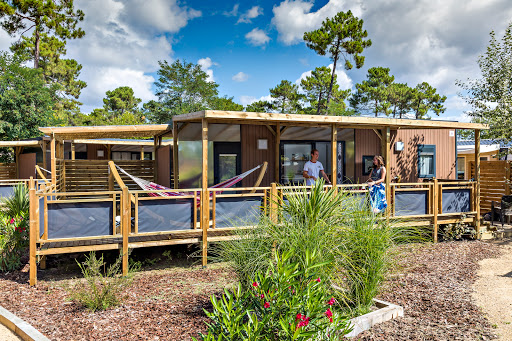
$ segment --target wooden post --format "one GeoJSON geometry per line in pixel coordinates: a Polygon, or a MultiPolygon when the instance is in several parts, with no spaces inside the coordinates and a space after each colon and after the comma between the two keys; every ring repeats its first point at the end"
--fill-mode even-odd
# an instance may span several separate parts
{"type": "Polygon", "coordinates": [[[510,163],[507,161],[505,161],[505,195],[510,195],[510,178],[511,174],[510,163]]]}
{"type": "Polygon", "coordinates": [[[140,160],[143,161],[144,159],[144,147],[145,146],[141,145],[140,150],[140,160]]]}
{"type": "Polygon", "coordinates": [[[280,123],[276,124],[276,134],[275,155],[275,161],[274,178],[274,182],[276,183],[280,183],[280,179],[279,177],[281,161],[280,154],[280,142],[281,136],[280,123]]]}
{"type": "Polygon", "coordinates": [[[75,160],[76,159],[75,156],[75,143],[71,142],[71,160],[75,160]]]}
{"type": "Polygon", "coordinates": [[[331,127],[331,166],[332,176],[331,181],[333,188],[336,188],[337,182],[337,128],[335,124],[334,123],[331,127]]]}
{"type": "Polygon", "coordinates": [[[201,214],[202,242],[202,264],[205,268],[207,264],[207,236],[209,224],[209,205],[208,182],[208,122],[204,117],[202,120],[202,179],[201,186],[202,190],[201,203],[201,214]]]}
{"type": "Polygon", "coordinates": [[[475,222],[475,226],[476,234],[477,238],[480,238],[480,129],[475,129],[475,179],[476,184],[475,199],[476,213],[475,222]]]}
{"type": "Polygon", "coordinates": [[[271,185],[271,189],[269,197],[269,205],[270,207],[269,212],[270,218],[272,222],[277,223],[278,221],[278,206],[277,208],[278,202],[278,196],[277,185],[274,181],[271,185]]]}
{"type": "Polygon", "coordinates": [[[131,228],[131,216],[130,218],[131,210],[131,203],[127,186],[122,187],[121,212],[121,217],[122,227],[121,225],[122,233],[122,273],[125,277],[128,273],[128,240],[129,232],[131,228]]]}
{"type": "Polygon", "coordinates": [[[19,159],[21,152],[21,147],[15,147],[15,156],[16,174],[16,179],[18,179],[20,178],[20,174],[19,159]]]}
{"type": "Polygon", "coordinates": [[[47,150],[47,141],[43,139],[42,144],[43,163],[43,169],[44,167],[47,171],[48,170],[47,163],[47,154],[46,156],[47,150]]]}
{"type": "Polygon", "coordinates": [[[432,194],[433,201],[432,203],[433,207],[433,238],[434,242],[438,242],[438,226],[439,196],[439,191],[438,180],[434,178],[434,182],[432,187],[433,195],[432,194]]]}
{"type": "Polygon", "coordinates": [[[153,178],[155,183],[158,183],[158,152],[157,154],[158,148],[158,137],[156,136],[153,137],[154,141],[154,147],[153,149],[154,153],[153,170],[154,174],[153,178]]]}
{"type": "Polygon", "coordinates": [[[390,129],[391,128],[387,127],[382,129],[382,138],[381,142],[382,156],[384,159],[386,171],[385,184],[386,197],[388,202],[388,208],[391,203],[390,199],[391,166],[390,168],[391,163],[390,150],[390,129]]]}
{"type": "Polygon", "coordinates": [[[50,168],[51,174],[51,179],[52,185],[56,185],[57,180],[56,179],[56,143],[55,136],[53,136],[52,135],[50,144],[51,164],[51,170],[50,168]]]}
{"type": "Polygon", "coordinates": [[[37,273],[36,252],[37,230],[37,220],[39,216],[39,210],[38,203],[36,195],[35,182],[33,178],[34,177],[30,177],[29,184],[29,199],[30,203],[29,218],[29,283],[31,286],[35,286],[37,282],[37,273]]]}
{"type": "Polygon", "coordinates": [[[173,172],[174,188],[177,189],[179,188],[179,159],[178,134],[179,136],[178,128],[178,124],[177,122],[173,122],[173,152],[172,150],[173,156],[173,172]]]}
{"type": "Polygon", "coordinates": [[[106,145],[107,150],[107,154],[106,156],[107,160],[112,160],[111,155],[111,153],[112,145],[108,144],[109,145],[106,145]]]}

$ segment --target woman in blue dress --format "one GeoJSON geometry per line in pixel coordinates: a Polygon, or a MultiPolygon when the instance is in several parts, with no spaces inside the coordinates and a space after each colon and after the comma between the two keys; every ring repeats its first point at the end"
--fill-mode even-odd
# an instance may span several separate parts
{"type": "Polygon", "coordinates": [[[386,199],[385,188],[384,184],[386,175],[386,170],[382,156],[376,155],[373,160],[373,167],[368,180],[369,189],[370,193],[370,198],[371,208],[374,213],[379,213],[386,209],[387,205],[386,199]]]}

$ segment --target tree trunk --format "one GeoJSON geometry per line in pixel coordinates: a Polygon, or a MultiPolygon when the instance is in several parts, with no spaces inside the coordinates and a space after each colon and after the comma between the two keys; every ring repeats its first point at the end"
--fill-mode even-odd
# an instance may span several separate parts
{"type": "Polygon", "coordinates": [[[339,52],[340,40],[338,40],[336,47],[333,64],[333,67],[329,89],[327,96],[327,102],[326,106],[328,107],[330,102],[330,99],[332,91],[335,73],[338,57],[339,52]]]}
{"type": "Polygon", "coordinates": [[[35,45],[34,50],[35,48],[34,55],[34,69],[37,69],[39,66],[40,46],[40,31],[39,33],[40,19],[38,18],[36,18],[35,23],[35,45]]]}
{"type": "Polygon", "coordinates": [[[321,100],[322,96],[322,92],[319,93],[317,108],[317,115],[321,114],[320,113],[321,100]]]}

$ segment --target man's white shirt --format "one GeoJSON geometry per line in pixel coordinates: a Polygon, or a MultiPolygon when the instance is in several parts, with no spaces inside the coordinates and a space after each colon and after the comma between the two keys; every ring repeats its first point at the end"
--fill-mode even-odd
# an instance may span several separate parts
{"type": "MultiPolygon", "coordinates": [[[[314,176],[317,180],[319,177],[320,171],[324,170],[323,166],[320,161],[313,162],[309,161],[305,163],[304,168],[303,170],[306,171],[309,176],[314,176]]],[[[306,179],[306,185],[313,185],[315,180],[313,178],[310,178],[306,179]]]]}

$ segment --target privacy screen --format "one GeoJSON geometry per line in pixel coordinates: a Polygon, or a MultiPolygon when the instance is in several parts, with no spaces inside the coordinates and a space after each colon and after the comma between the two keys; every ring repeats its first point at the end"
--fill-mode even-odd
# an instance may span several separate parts
{"type": "Polygon", "coordinates": [[[154,199],[150,200],[138,200],[138,232],[141,233],[180,230],[184,230],[193,228],[193,199],[154,199]]]}

